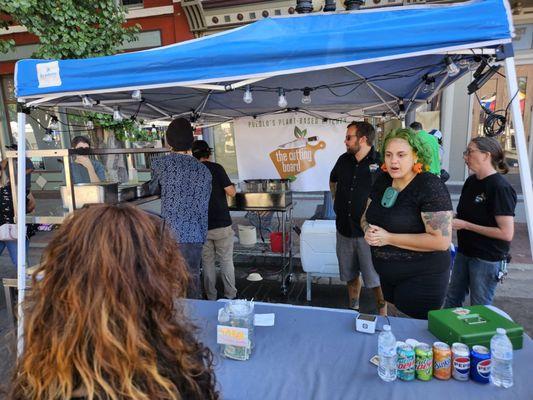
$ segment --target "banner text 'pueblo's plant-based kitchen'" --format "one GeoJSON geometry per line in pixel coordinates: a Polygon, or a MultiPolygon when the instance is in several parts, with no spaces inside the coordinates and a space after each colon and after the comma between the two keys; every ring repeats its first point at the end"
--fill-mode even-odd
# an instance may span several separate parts
{"type": "Polygon", "coordinates": [[[293,181],[291,185],[292,190],[305,192],[329,190],[329,174],[339,156],[347,150],[344,144],[346,128],[350,121],[346,117],[333,114],[329,114],[325,118],[310,116],[303,113],[284,114],[264,116],[255,118],[249,117],[236,119],[234,123],[238,170],[240,180],[251,179],[289,179],[293,181]]]}

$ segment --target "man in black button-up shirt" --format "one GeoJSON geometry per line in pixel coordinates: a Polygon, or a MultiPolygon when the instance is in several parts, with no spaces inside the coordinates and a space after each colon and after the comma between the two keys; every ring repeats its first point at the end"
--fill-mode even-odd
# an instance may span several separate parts
{"type": "Polygon", "coordinates": [[[347,152],[340,156],[330,174],[330,186],[334,201],[334,208],[336,215],[337,243],[336,248],[341,280],[347,282],[348,293],[351,308],[358,310],[361,285],[360,274],[362,273],[366,287],[373,288],[378,310],[382,315],[386,313],[385,303],[380,285],[379,277],[373,266],[370,249],[364,238],[364,234],[360,225],[360,220],[365,210],[371,187],[376,175],[380,173],[379,167],[380,163],[379,153],[374,150],[373,145],[375,137],[375,131],[372,125],[366,122],[359,121],[348,124],[345,142],[347,152]]]}

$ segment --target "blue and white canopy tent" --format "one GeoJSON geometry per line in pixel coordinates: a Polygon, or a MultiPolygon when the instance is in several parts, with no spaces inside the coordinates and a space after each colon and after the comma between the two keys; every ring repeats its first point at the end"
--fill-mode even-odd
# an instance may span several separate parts
{"type": "MultiPolygon", "coordinates": [[[[224,121],[239,117],[298,110],[311,113],[334,111],[352,115],[399,116],[432,99],[439,90],[448,85],[468,70],[454,71],[455,64],[470,66],[479,60],[479,56],[494,55],[505,64],[509,93],[517,93],[516,72],[510,44],[514,33],[510,8],[506,0],[475,0],[462,3],[400,7],[337,13],[318,13],[266,19],[249,25],[219,34],[160,48],[105,57],[75,60],[22,60],[17,63],[15,78],[16,94],[19,102],[24,103],[26,112],[33,107],[63,106],[82,109],[82,100],[91,102],[95,110],[111,111],[118,106],[123,114],[150,119],[170,119],[179,116],[190,116],[203,119],[205,124],[224,121]],[[242,101],[246,88],[251,90],[254,100],[250,103],[242,101]],[[301,106],[301,94],[311,94],[312,103],[301,106]],[[287,105],[277,106],[279,94],[286,95],[287,105]],[[131,96],[135,90],[142,90],[142,96],[131,96]]],[[[530,244],[533,249],[533,195],[523,126],[517,95],[511,105],[529,230],[530,244]]],[[[23,226],[19,224],[18,257],[18,281],[22,302],[25,285],[25,255],[23,226]]],[[[25,157],[18,157],[18,198],[24,198],[25,157]]],[[[19,152],[25,153],[25,131],[19,128],[19,152]]],[[[18,202],[17,220],[25,220],[25,202],[18,202]]],[[[18,113],[19,126],[25,126],[26,113],[18,113]]]]}

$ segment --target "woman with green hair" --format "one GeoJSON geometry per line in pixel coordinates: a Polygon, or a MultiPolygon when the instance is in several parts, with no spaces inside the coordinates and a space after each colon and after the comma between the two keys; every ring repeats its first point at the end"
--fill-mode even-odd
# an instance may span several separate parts
{"type": "Polygon", "coordinates": [[[451,239],[452,204],[447,188],[437,176],[428,172],[431,155],[430,151],[420,140],[413,130],[401,128],[390,132],[383,142],[382,155],[384,162],[382,169],[385,173],[378,177],[372,189],[368,202],[366,211],[361,221],[366,240],[371,247],[374,266],[379,275],[385,299],[389,304],[391,314],[406,315],[414,318],[427,319],[427,312],[441,307],[445,296],[449,278],[450,256],[449,250],[451,239]]]}

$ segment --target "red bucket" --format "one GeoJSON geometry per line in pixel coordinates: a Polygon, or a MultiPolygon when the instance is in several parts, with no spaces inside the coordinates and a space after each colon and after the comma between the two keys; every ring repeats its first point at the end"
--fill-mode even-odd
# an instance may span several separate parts
{"type": "MultiPolygon", "coordinates": [[[[282,245],[283,239],[283,233],[281,232],[272,232],[270,235],[270,240],[271,248],[272,252],[281,253],[283,252],[283,243],[282,245]]],[[[286,246],[288,242],[288,234],[285,238],[286,246]]]]}

